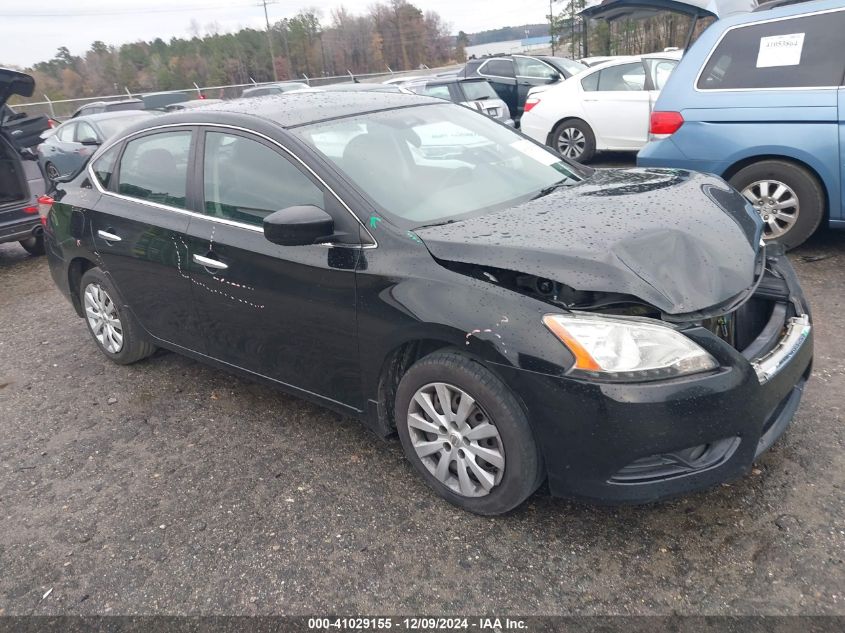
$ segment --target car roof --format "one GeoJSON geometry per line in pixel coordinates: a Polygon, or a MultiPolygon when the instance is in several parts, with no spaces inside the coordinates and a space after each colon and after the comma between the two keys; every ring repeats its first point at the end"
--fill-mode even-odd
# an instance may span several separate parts
{"type": "MultiPolygon", "coordinates": [[[[219,114],[252,116],[270,121],[284,128],[290,128],[317,122],[362,114],[422,105],[443,104],[449,103],[440,99],[412,94],[374,91],[331,91],[309,92],[303,91],[245,99],[235,99],[188,111],[178,111],[156,117],[155,125],[212,122],[214,115],[219,114]]],[[[146,125],[139,125],[132,130],[142,129],[146,125]]]]}

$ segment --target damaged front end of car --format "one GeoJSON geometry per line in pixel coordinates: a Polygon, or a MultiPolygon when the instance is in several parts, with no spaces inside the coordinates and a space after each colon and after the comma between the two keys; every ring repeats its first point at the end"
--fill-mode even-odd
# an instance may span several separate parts
{"type": "Polygon", "coordinates": [[[487,226],[468,224],[426,228],[419,232],[434,258],[445,268],[548,304],[541,323],[571,355],[571,362],[558,377],[500,368],[532,398],[525,403],[540,428],[553,492],[598,500],[645,502],[705,487],[742,474],[784,432],[796,410],[812,365],[812,329],[810,311],[789,261],[780,246],[762,244],[760,223],[738,194],[716,178],[684,172],[626,170],[527,204],[508,217],[486,218],[487,226]],[[632,180],[643,187],[642,209],[628,207],[621,214],[613,191],[632,192],[632,180]]]}

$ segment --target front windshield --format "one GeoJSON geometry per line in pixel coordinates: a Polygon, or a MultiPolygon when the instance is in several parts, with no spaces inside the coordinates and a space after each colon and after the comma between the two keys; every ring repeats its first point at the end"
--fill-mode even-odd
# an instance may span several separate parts
{"type": "Polygon", "coordinates": [[[558,155],[482,115],[462,106],[445,103],[371,113],[313,124],[292,130],[335,165],[401,227],[418,227],[503,209],[547,192],[552,187],[577,183],[587,173],[562,160],[558,155]]]}

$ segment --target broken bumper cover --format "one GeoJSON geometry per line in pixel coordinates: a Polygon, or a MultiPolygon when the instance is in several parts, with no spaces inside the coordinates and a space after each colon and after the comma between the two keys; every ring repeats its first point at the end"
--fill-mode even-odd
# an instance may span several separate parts
{"type": "Polygon", "coordinates": [[[703,489],[740,476],[749,470],[754,460],[777,440],[792,420],[811,370],[813,349],[812,330],[808,320],[800,317],[791,322],[777,347],[768,355],[754,364],[703,327],[688,331],[688,335],[719,361],[719,370],[665,381],[642,383],[612,384],[554,377],[512,368],[498,368],[523,397],[537,440],[543,452],[551,490],[556,495],[609,503],[648,503],[703,489]]]}

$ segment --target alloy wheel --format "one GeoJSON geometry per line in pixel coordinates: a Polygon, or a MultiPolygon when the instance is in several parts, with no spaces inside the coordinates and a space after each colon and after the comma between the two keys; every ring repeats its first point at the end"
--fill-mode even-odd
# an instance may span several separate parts
{"type": "Polygon", "coordinates": [[[567,158],[577,159],[583,154],[586,147],[586,138],[582,131],[573,127],[568,127],[561,130],[558,136],[557,142],[558,150],[567,158]]]}
{"type": "Polygon", "coordinates": [[[87,321],[94,336],[106,351],[113,354],[119,353],[123,346],[123,328],[114,302],[106,290],[99,283],[89,283],[84,290],[84,306],[87,321]]]}
{"type": "Polygon", "coordinates": [[[742,190],[742,194],[754,207],[764,221],[764,239],[776,239],[781,237],[793,227],[798,218],[799,210],[799,200],[793,189],[784,183],[776,180],[769,179],[752,182],[742,190]]]}
{"type": "Polygon", "coordinates": [[[418,389],[410,403],[407,419],[411,442],[416,453],[429,472],[443,484],[458,494],[468,497],[479,497],[487,495],[501,481],[505,466],[505,457],[503,444],[495,423],[469,394],[457,387],[446,383],[430,383],[418,389]]]}
{"type": "Polygon", "coordinates": [[[58,170],[52,163],[48,163],[45,169],[46,175],[49,179],[54,181],[59,178],[61,174],[58,170]]]}

